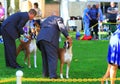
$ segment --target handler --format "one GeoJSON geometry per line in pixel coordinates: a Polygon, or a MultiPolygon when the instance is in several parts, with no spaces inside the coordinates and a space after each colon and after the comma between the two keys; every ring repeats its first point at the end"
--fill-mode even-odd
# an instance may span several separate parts
{"type": "Polygon", "coordinates": [[[23,68],[17,63],[16,58],[16,45],[15,40],[20,37],[20,35],[24,34],[23,27],[26,23],[28,20],[32,20],[35,16],[36,15],[36,11],[33,9],[32,9],[28,12],[18,12],[10,16],[4,21],[3,21],[1,29],[2,33],[3,41],[4,41],[4,45],[5,57],[6,65],[7,67],[16,68],[23,68]]]}
{"type": "Polygon", "coordinates": [[[70,41],[72,41],[72,40],[68,33],[66,28],[63,23],[63,19],[55,14],[54,14],[51,16],[47,17],[45,21],[41,23],[41,29],[37,37],[37,45],[40,50],[42,55],[42,59],[43,77],[51,77],[49,78],[53,79],[57,78],[57,73],[56,75],[57,68],[58,58],[58,54],[59,42],[60,32],[62,32],[65,37],[70,41]]]}

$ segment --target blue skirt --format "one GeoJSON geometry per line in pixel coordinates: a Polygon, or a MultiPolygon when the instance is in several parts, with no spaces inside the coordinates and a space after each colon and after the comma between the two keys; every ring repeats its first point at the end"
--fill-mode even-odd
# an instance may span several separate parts
{"type": "Polygon", "coordinates": [[[113,64],[118,65],[119,68],[120,66],[120,29],[118,28],[115,33],[114,32],[112,36],[111,36],[109,45],[108,50],[108,62],[109,64],[113,64]]]}

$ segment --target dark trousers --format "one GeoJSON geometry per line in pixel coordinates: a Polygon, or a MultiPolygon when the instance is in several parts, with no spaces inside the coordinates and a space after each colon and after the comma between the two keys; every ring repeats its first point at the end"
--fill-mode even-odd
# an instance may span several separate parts
{"type": "Polygon", "coordinates": [[[98,39],[98,20],[94,20],[94,19],[93,20],[90,20],[90,27],[94,26],[92,31],[91,31],[91,36],[94,37],[93,33],[95,32],[95,38],[98,39]],[[94,26],[95,24],[96,26],[94,26]],[[97,24],[97,25],[96,24],[97,24]]]}
{"type": "MultiPolygon", "coordinates": [[[[116,24],[109,24],[109,27],[110,33],[114,33],[117,29],[116,24]]],[[[107,22],[112,23],[116,23],[116,20],[110,20],[107,22]]]]}
{"type": "Polygon", "coordinates": [[[17,62],[16,61],[16,45],[15,40],[11,37],[10,36],[6,31],[7,30],[2,29],[2,35],[4,43],[4,48],[5,58],[6,66],[8,66],[14,68],[18,66],[17,62]]]}
{"type": "Polygon", "coordinates": [[[44,41],[39,41],[37,44],[37,45],[41,52],[42,56],[42,66],[43,70],[41,71],[43,71],[43,75],[44,77],[48,77],[49,76],[51,78],[56,78],[57,76],[56,71],[57,71],[58,57],[58,49],[52,45],[52,44],[48,42],[43,40],[44,41]]]}

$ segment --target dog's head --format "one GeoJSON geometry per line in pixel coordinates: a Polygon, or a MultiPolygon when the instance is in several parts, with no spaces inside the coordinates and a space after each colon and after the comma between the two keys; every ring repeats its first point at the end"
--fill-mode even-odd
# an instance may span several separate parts
{"type": "Polygon", "coordinates": [[[72,46],[72,42],[68,40],[67,39],[64,43],[64,48],[67,49],[68,49],[72,46]]]}
{"type": "Polygon", "coordinates": [[[31,28],[31,35],[32,39],[36,38],[36,37],[38,34],[40,30],[40,25],[36,22],[32,23],[34,24],[34,28],[31,28]]]}
{"type": "Polygon", "coordinates": [[[40,25],[36,22],[34,24],[35,26],[35,30],[37,36],[40,30],[40,25]]]}

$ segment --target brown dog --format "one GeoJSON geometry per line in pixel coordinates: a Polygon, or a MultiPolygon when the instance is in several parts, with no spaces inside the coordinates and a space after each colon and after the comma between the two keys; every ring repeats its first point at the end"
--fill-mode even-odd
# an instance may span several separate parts
{"type": "Polygon", "coordinates": [[[35,23],[35,28],[31,30],[30,39],[26,42],[25,42],[22,40],[20,40],[20,43],[17,49],[17,57],[21,50],[22,51],[23,50],[25,54],[25,56],[24,60],[25,64],[27,64],[26,59],[28,59],[28,67],[31,68],[30,57],[30,53],[32,53],[33,51],[34,55],[34,67],[37,68],[36,59],[36,50],[37,52],[36,40],[35,35],[38,35],[39,30],[40,32],[40,28],[39,24],[35,23]]]}
{"type": "Polygon", "coordinates": [[[67,40],[64,42],[64,48],[59,48],[59,52],[60,64],[60,78],[63,78],[63,66],[66,62],[67,65],[66,72],[66,78],[69,78],[69,72],[70,64],[72,60],[72,42],[71,42],[67,40]]]}

